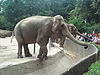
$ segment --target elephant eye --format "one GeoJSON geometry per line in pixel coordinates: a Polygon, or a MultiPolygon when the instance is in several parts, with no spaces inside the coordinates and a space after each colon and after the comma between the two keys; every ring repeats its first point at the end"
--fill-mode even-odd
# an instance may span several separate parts
{"type": "Polygon", "coordinates": [[[63,29],[64,25],[64,24],[62,24],[61,26],[63,29]]]}

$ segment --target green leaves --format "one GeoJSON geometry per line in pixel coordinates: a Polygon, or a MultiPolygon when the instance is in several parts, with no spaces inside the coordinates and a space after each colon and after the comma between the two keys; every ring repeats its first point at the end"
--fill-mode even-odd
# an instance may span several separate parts
{"type": "Polygon", "coordinates": [[[7,20],[4,16],[0,16],[0,29],[11,30],[13,30],[14,24],[12,24],[9,22],[7,20]]]}
{"type": "Polygon", "coordinates": [[[100,6],[97,5],[100,5],[100,0],[77,0],[76,6],[75,9],[71,10],[69,19],[69,23],[71,23],[75,24],[78,29],[82,32],[86,32],[91,33],[93,32],[91,31],[100,32],[100,18],[99,20],[100,14],[99,15],[100,10],[100,6]]]}
{"type": "Polygon", "coordinates": [[[100,0],[92,0],[92,4],[91,5],[94,10],[95,10],[95,14],[99,14],[100,16],[100,0]]]}
{"type": "Polygon", "coordinates": [[[98,61],[94,63],[89,67],[89,71],[83,74],[84,75],[100,75],[100,61],[98,61]]]}
{"type": "Polygon", "coordinates": [[[67,22],[75,24],[78,29],[83,32],[90,32],[94,30],[98,32],[100,32],[100,23],[99,24],[100,20],[99,18],[100,16],[100,0],[1,0],[0,3],[0,15],[3,16],[4,16],[8,23],[6,23],[5,28],[10,26],[11,27],[15,27],[11,25],[16,25],[17,22],[24,18],[31,16],[37,15],[50,16],[61,15],[67,20],[67,22]],[[95,28],[98,27],[99,27],[99,28],[95,28]]]}

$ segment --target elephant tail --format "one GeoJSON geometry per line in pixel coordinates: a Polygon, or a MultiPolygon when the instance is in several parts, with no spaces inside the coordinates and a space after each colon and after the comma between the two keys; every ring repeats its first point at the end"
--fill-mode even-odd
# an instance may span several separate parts
{"type": "Polygon", "coordinates": [[[14,31],[12,31],[12,34],[10,42],[12,42],[12,40],[15,35],[14,31]]]}

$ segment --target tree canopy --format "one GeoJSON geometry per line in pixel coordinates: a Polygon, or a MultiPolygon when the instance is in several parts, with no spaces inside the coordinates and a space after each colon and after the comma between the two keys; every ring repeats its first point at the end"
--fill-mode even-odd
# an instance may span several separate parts
{"type": "Polygon", "coordinates": [[[2,29],[13,30],[13,29],[17,22],[24,18],[31,16],[37,15],[52,16],[57,15],[57,14],[61,15],[65,18],[67,23],[71,23],[75,24],[78,29],[82,32],[92,32],[93,30],[97,32],[100,32],[100,0],[0,0],[0,28],[2,29]]]}

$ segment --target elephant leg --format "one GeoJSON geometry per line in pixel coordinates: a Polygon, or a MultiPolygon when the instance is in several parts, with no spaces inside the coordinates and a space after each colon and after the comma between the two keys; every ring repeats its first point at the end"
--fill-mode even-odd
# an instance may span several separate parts
{"type": "Polygon", "coordinates": [[[63,47],[65,39],[66,38],[61,38],[60,41],[60,47],[63,47]]]}
{"type": "Polygon", "coordinates": [[[53,47],[54,47],[54,43],[53,45],[54,39],[52,38],[50,38],[50,46],[53,47]]]}
{"type": "Polygon", "coordinates": [[[40,48],[38,58],[42,59],[44,59],[42,58],[47,59],[47,55],[48,51],[46,46],[40,46],[40,48]]]}
{"type": "Polygon", "coordinates": [[[18,58],[23,58],[22,53],[22,44],[18,43],[18,58]]]}
{"type": "Polygon", "coordinates": [[[43,53],[43,58],[45,59],[49,58],[47,56],[48,51],[46,46],[44,46],[42,47],[43,53]]]}
{"type": "Polygon", "coordinates": [[[34,44],[34,55],[35,53],[35,42],[34,44]]]}
{"type": "Polygon", "coordinates": [[[43,54],[43,51],[41,47],[40,46],[39,55],[37,57],[41,59],[43,59],[43,55],[42,57],[43,54]]]}
{"type": "Polygon", "coordinates": [[[24,48],[25,57],[31,57],[32,55],[29,50],[28,48],[28,44],[23,44],[24,48]]]}

